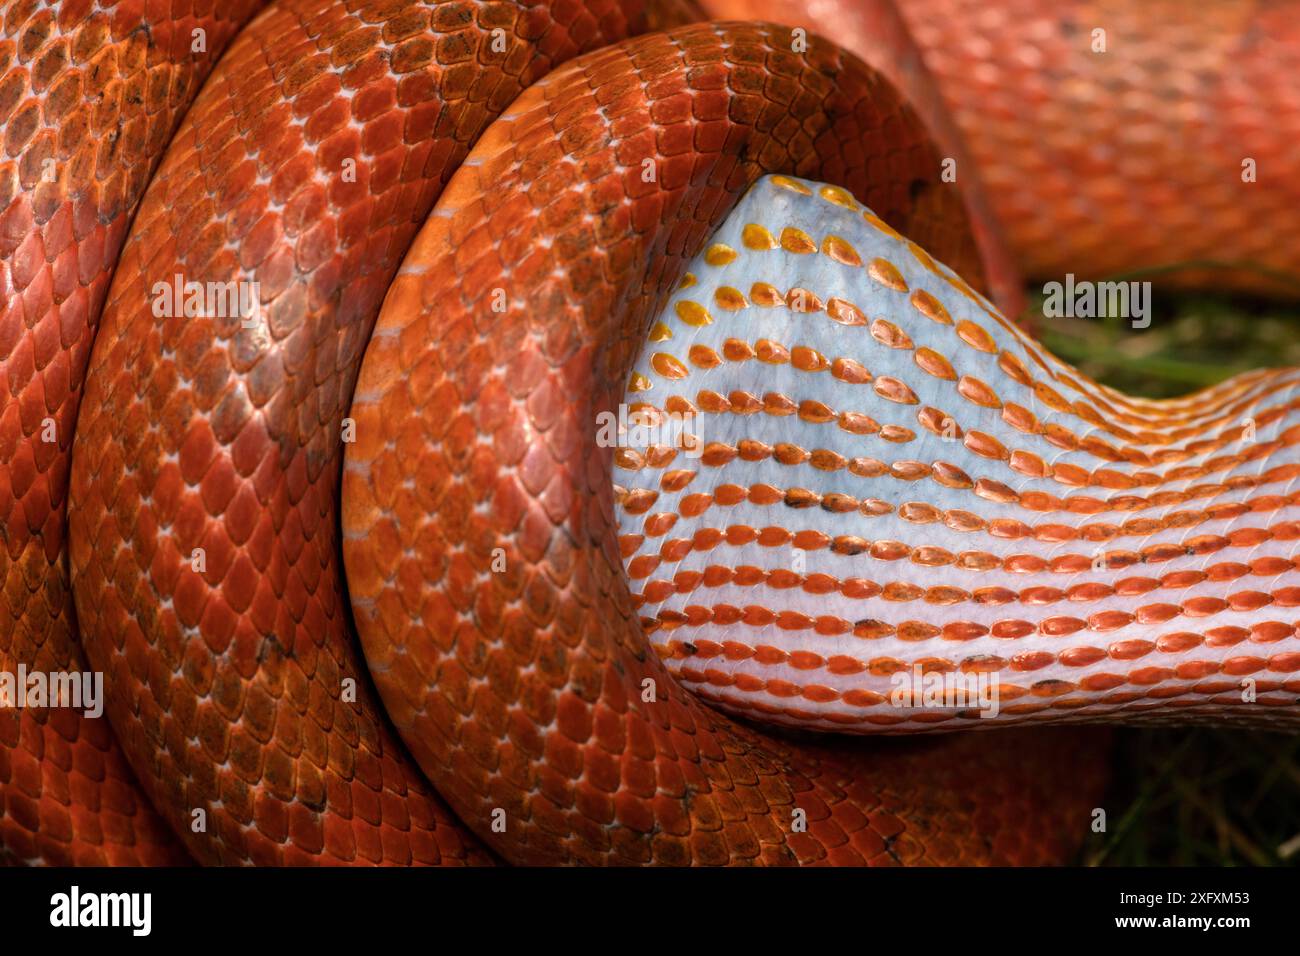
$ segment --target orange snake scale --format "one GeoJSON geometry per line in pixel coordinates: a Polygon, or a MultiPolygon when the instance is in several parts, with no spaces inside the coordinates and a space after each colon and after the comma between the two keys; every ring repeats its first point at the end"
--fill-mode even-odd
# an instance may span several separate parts
{"type": "Polygon", "coordinates": [[[0,862],[60,864],[1051,864],[1076,855],[1105,785],[1106,730],[1049,725],[1115,719],[1294,726],[1297,712],[1297,372],[1263,369],[1179,400],[1136,399],[1083,378],[1004,316],[1020,310],[1022,280],[1184,266],[1176,281],[1288,295],[1300,270],[1296,177],[1280,170],[1300,130],[1295,4],[1225,0],[1200,14],[1160,1],[1141,14],[1106,0],[900,3],[645,0],[2,0],[0,26],[0,862]],[[7,674],[100,674],[104,714],[5,698],[7,674]],[[864,741],[860,735],[1015,725],[1008,730],[864,741]],[[1104,26],[1113,55],[1091,52],[1093,27],[1104,26]],[[974,700],[925,700],[970,685],[974,700]]]}

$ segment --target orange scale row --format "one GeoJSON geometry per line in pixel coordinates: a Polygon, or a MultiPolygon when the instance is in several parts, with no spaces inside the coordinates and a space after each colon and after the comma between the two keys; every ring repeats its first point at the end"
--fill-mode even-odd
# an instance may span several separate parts
{"type": "MultiPolygon", "coordinates": [[[[841,712],[818,712],[780,705],[759,699],[738,700],[733,697],[709,693],[706,688],[713,682],[700,679],[692,690],[700,697],[724,709],[745,711],[759,718],[789,719],[806,724],[822,721],[848,727],[869,725],[886,728],[904,725],[962,723],[968,726],[980,720],[978,710],[972,709],[959,712],[914,710],[907,714],[889,713],[854,714],[841,712]]],[[[1054,722],[1050,712],[1056,712],[1060,721],[1071,721],[1074,713],[1087,708],[1119,707],[1151,700],[1151,707],[1166,711],[1170,706],[1183,710],[1240,705],[1240,688],[1234,684],[1221,690],[1205,689],[1190,692],[1180,688],[1176,697],[1151,691],[1122,693],[1083,699],[1066,697],[1008,705],[1000,708],[1000,713],[1013,717],[1027,717],[1038,714],[1047,715],[1044,722],[1054,722]]],[[[1300,691],[1300,681],[1269,685],[1268,690],[1260,689],[1259,694],[1281,692],[1293,695],[1300,691]]],[[[1256,700],[1260,706],[1287,708],[1292,701],[1285,699],[1271,700],[1259,695],[1256,700]]]]}
{"type": "Polygon", "coordinates": [[[1180,412],[1157,409],[1155,415],[1144,419],[1126,415],[1094,393],[1083,387],[1069,375],[1051,373],[1054,380],[1062,382],[1097,401],[1105,410],[1107,415],[1144,428],[1135,437],[1145,444],[1165,444],[1202,433],[1210,427],[1241,417],[1241,413],[1270,395],[1292,388],[1298,383],[1296,378],[1287,376],[1288,370],[1275,370],[1280,373],[1268,377],[1269,385],[1251,395],[1251,390],[1260,380],[1254,379],[1235,390],[1209,398],[1180,412]]]}
{"type": "MultiPolygon", "coordinates": [[[[1240,703],[1240,684],[1235,681],[1206,681],[1216,675],[1238,678],[1265,671],[1280,674],[1300,672],[1300,652],[1265,659],[1257,656],[1232,658],[1222,661],[1187,661],[1174,666],[1148,666],[1122,674],[1110,672],[1088,675],[1076,682],[1048,679],[1026,686],[999,682],[996,689],[1000,703],[1027,698],[1060,698],[1075,692],[1099,693],[1127,685],[1152,688],[1137,697],[1168,699],[1189,694],[1218,694],[1237,691],[1236,703],[1240,703]],[[1197,685],[1159,688],[1153,686],[1169,680],[1200,681],[1197,685]]],[[[652,645],[676,676],[692,682],[787,698],[799,697],[822,704],[840,701],[855,707],[874,707],[890,703],[889,696],[861,688],[840,691],[823,684],[804,684],[784,678],[765,678],[743,671],[693,667],[675,662],[705,657],[695,649],[687,650],[678,642],[652,645]]],[[[747,657],[733,651],[726,655],[730,660],[751,660],[763,666],[795,666],[779,648],[750,648],[747,657]]],[[[871,672],[881,674],[911,671],[915,665],[894,659],[873,661],[871,672]]],[[[1300,682],[1258,681],[1255,690],[1259,694],[1300,687],[1300,682]]],[[[1125,702],[1103,698],[1085,703],[1125,702]]],[[[1015,713],[1014,705],[1000,707],[1007,713],[1015,713]]],[[[928,672],[947,672],[932,667],[928,672]]]]}
{"type": "MultiPolygon", "coordinates": [[[[960,620],[937,624],[921,620],[907,620],[894,625],[875,619],[850,620],[834,615],[808,615],[794,610],[775,610],[765,605],[752,604],[741,607],[729,604],[690,605],[681,610],[661,610],[654,616],[641,618],[646,634],[710,625],[727,626],[742,624],[758,628],[774,626],[787,631],[811,630],[823,636],[851,635],[868,641],[891,637],[912,643],[938,639],[948,642],[966,642],[989,636],[1001,640],[1017,640],[1036,635],[1054,638],[1065,637],[1085,631],[1102,635],[1138,623],[1149,625],[1164,623],[1180,615],[1195,619],[1213,616],[1226,610],[1242,611],[1227,600],[1208,598],[1192,598],[1184,605],[1153,605],[1133,613],[1115,610],[1101,611],[1086,618],[1055,616],[1036,622],[1014,618],[1001,619],[990,625],[960,620]],[[1146,615],[1142,612],[1157,608],[1173,612],[1146,615]]],[[[1213,648],[1231,647],[1244,642],[1275,643],[1297,636],[1296,622],[1265,621],[1246,627],[1227,625],[1208,629],[1204,634],[1188,631],[1166,634],[1157,640],[1131,639],[1112,643],[1104,651],[1091,647],[1065,649],[1052,657],[1067,666],[1087,666],[1100,660],[1098,653],[1116,660],[1135,660],[1154,652],[1177,655],[1202,645],[1213,648]]],[[[1252,610],[1273,603],[1271,596],[1256,591],[1237,596],[1252,610]]],[[[1286,603],[1278,602],[1281,607],[1300,607],[1300,589],[1291,588],[1286,603]]]]}
{"type": "MultiPolygon", "coordinates": [[[[1156,564],[1182,557],[1204,556],[1228,549],[1253,548],[1269,540],[1286,541],[1300,540],[1300,522],[1285,522],[1266,528],[1242,528],[1223,535],[1198,535],[1176,544],[1155,544],[1136,550],[1113,550],[1088,554],[1059,554],[1049,558],[1034,554],[1014,554],[1003,557],[985,551],[969,550],[956,553],[936,546],[924,545],[914,547],[906,542],[888,539],[871,540],[854,535],[831,535],[811,529],[794,530],[774,525],[757,528],[744,524],[729,525],[724,528],[700,528],[689,538],[669,539],[662,544],[658,555],[637,555],[628,566],[629,576],[635,580],[647,577],[663,562],[680,561],[692,552],[707,552],[725,544],[731,546],[791,547],[806,551],[826,550],[845,556],[867,555],[878,560],[894,561],[905,560],[923,567],[953,566],[963,570],[982,571],[1001,570],[1012,573],[1042,573],[1076,574],[1094,570],[1120,570],[1140,564],[1156,564]]],[[[646,518],[643,539],[664,536],[677,521],[676,513],[659,513],[646,518]]]]}
{"type": "Polygon", "coordinates": [[[774,417],[796,417],[810,424],[823,424],[836,423],[841,430],[859,436],[875,435],[886,441],[897,444],[906,443],[915,439],[916,433],[911,429],[897,425],[882,425],[867,414],[859,411],[837,411],[819,400],[806,399],[797,401],[780,392],[766,392],[761,397],[737,388],[725,396],[710,390],[700,390],[694,404],[685,401],[668,403],[669,410],[678,415],[690,415],[698,413],[748,415],[761,413],[774,417]]]}
{"type": "MultiPolygon", "coordinates": [[[[1252,444],[1246,452],[1209,459],[1201,465],[1170,469],[1164,473],[1138,472],[1128,474],[1107,468],[1091,470],[1069,463],[1048,464],[1039,454],[1022,449],[1010,449],[996,437],[984,432],[964,429],[946,412],[927,406],[918,412],[918,422],[930,432],[950,440],[960,440],[971,453],[990,460],[1005,462],[1012,471],[1026,477],[1052,480],[1071,487],[1100,487],[1112,490],[1130,490],[1192,480],[1265,458],[1279,450],[1300,443],[1300,426],[1294,426],[1272,441],[1252,444]]],[[[684,415],[701,411],[749,414],[761,411],[774,416],[798,415],[799,419],[815,424],[838,421],[843,430],[856,434],[876,434],[890,441],[911,441],[915,433],[895,425],[887,435],[875,421],[861,412],[838,412],[821,402],[797,402],[779,393],[766,393],[762,399],[737,389],[725,398],[712,391],[701,391],[697,397],[698,405],[676,396],[665,405],[671,412],[684,415]]],[[[1025,434],[1041,434],[1054,444],[1067,450],[1083,450],[1110,461],[1133,461],[1135,456],[1118,451],[1094,438],[1080,439],[1059,426],[1040,426],[1035,416],[1017,405],[1003,408],[1003,419],[1025,434]]],[[[1195,450],[1169,451],[1160,456],[1165,463],[1175,463],[1240,440],[1248,426],[1242,425],[1214,442],[1197,443],[1195,450]]],[[[876,378],[876,392],[889,400],[904,404],[917,404],[915,394],[902,381],[886,376],[876,378]]],[[[957,389],[970,401],[989,407],[1001,407],[987,402],[978,382],[963,378],[957,389]]],[[[1283,415],[1288,408],[1255,423],[1258,428],[1283,415]]]]}
{"type": "MultiPolygon", "coordinates": [[[[898,480],[913,481],[928,477],[947,488],[973,491],[978,497],[1001,504],[1012,504],[1037,513],[1059,512],[1088,515],[1117,511],[1126,512],[1183,504],[1193,500],[1300,478],[1300,463],[1278,465],[1259,474],[1235,476],[1221,482],[1149,495],[1118,495],[1106,500],[1080,494],[1064,498],[1038,491],[1016,492],[1004,483],[987,478],[972,479],[968,473],[950,462],[901,460],[890,463],[864,456],[848,459],[833,450],[817,448],[810,451],[794,443],[783,442],[773,445],[754,439],[744,439],[734,444],[715,442],[706,443],[697,462],[710,468],[724,467],[738,458],[745,461],[771,461],[791,467],[807,464],[826,472],[845,470],[858,477],[873,478],[887,475],[898,480]]],[[[660,445],[641,451],[623,447],[616,452],[616,465],[625,470],[636,471],[646,467],[666,468],[676,460],[678,450],[660,445]]],[[[1236,464],[1269,455],[1285,445],[1300,443],[1300,426],[1295,426],[1281,444],[1257,445],[1236,464]]],[[[1093,483],[1126,491],[1134,477],[1102,469],[1092,474],[1093,483]]],[[[1155,483],[1192,480],[1209,472],[1203,468],[1178,469],[1164,476],[1151,476],[1155,483]]],[[[917,417],[928,428],[936,424],[934,416],[917,417]]],[[[1226,460],[1218,461],[1216,468],[1236,467],[1226,460]]]]}
{"type": "MultiPolygon", "coordinates": [[[[1160,589],[1180,590],[1208,581],[1228,581],[1251,574],[1276,578],[1280,562],[1288,569],[1295,567],[1300,560],[1260,558],[1249,564],[1219,563],[1203,571],[1178,571],[1157,579],[1141,577],[1127,578],[1112,584],[1085,581],[1065,589],[1035,586],[1020,591],[999,587],[966,590],[946,585],[923,587],[902,582],[879,583],[863,578],[840,579],[824,573],[801,575],[786,569],[765,570],[754,566],[728,567],[714,564],[701,571],[678,571],[672,581],[660,579],[647,582],[641,593],[632,595],[637,607],[661,603],[675,594],[690,594],[700,587],[713,588],[727,586],[751,587],[764,586],[779,590],[798,588],[814,596],[837,593],[854,600],[879,599],[900,604],[920,600],[930,605],[944,607],[970,602],[983,606],[1003,606],[1017,602],[1032,606],[1047,606],[1064,600],[1077,603],[1101,601],[1116,596],[1139,596],[1160,589]]],[[[1266,597],[1276,607],[1300,607],[1300,587],[1286,587],[1267,592],[1240,592],[1223,601],[1228,608],[1251,609],[1264,606],[1266,597]]],[[[1135,613],[1140,623],[1156,623],[1171,619],[1190,605],[1201,616],[1212,606],[1195,598],[1178,605],[1161,603],[1141,607],[1135,613]]],[[[1294,634],[1294,626],[1278,622],[1263,622],[1246,629],[1220,629],[1263,643],[1280,641],[1294,634]]],[[[1077,618],[1056,617],[1045,620],[1045,636],[1063,636],[1081,628],[1071,625],[1077,618]]],[[[1183,637],[1169,635],[1162,639],[1172,651],[1189,648],[1183,637]]],[[[1210,632],[1215,641],[1222,637],[1210,632]]]]}
{"type": "MultiPolygon", "coordinates": [[[[1216,505],[1201,511],[1176,512],[1159,519],[1133,519],[1120,525],[1103,523],[1075,526],[1053,523],[1033,525],[1011,518],[985,519],[965,509],[943,509],[921,502],[905,502],[897,507],[880,498],[860,499],[842,492],[820,493],[797,487],[782,489],[766,483],[756,483],[746,487],[730,483],[717,486],[711,494],[701,492],[685,496],[678,503],[678,515],[697,518],[715,504],[728,508],[747,503],[766,508],[780,503],[795,509],[818,507],[835,514],[857,513],[867,517],[879,517],[895,512],[904,520],[916,524],[941,523],[952,530],[964,533],[987,533],[1002,540],[1033,540],[1054,545],[1077,540],[1099,544],[1123,537],[1146,537],[1162,531],[1191,528],[1212,520],[1227,520],[1247,514],[1280,510],[1300,502],[1300,491],[1287,496],[1261,496],[1248,502],[1216,505]]],[[[659,492],[649,489],[634,489],[620,492],[619,503],[628,515],[646,514],[659,499],[659,492]]],[[[682,490],[695,477],[695,472],[676,472],[665,475],[661,482],[670,493],[682,490]]],[[[1182,545],[1164,545],[1171,558],[1182,554],[1182,545]]],[[[1274,536],[1286,541],[1286,523],[1274,527],[1274,536]]],[[[1288,561],[1277,573],[1292,569],[1288,561]]],[[[1156,560],[1155,551],[1147,559],[1156,560]]]]}

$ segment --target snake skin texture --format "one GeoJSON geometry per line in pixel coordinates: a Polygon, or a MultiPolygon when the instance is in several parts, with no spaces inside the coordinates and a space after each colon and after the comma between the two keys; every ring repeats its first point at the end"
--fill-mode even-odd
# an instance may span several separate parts
{"type": "Polygon", "coordinates": [[[1164,282],[1300,296],[1300,216],[1300,180],[1292,169],[1300,121],[1300,2],[1265,0],[1186,4],[1175,0],[1079,0],[1047,6],[1019,0],[993,8],[976,0],[921,0],[900,5],[962,131],[1017,257],[1029,277],[1058,280],[1068,272],[1104,276],[1149,270],[1164,282]],[[1024,64],[1024,83],[997,74],[996,63],[1024,64]],[[1105,52],[1093,52],[1094,30],[1105,30],[1105,52]],[[1201,262],[1223,263],[1224,268],[1195,268],[1201,262]],[[1245,182],[1247,160],[1253,162],[1253,180],[1245,182]]]}
{"type": "MultiPolygon", "coordinates": [[[[171,135],[223,48],[261,4],[256,2],[85,2],[54,4],[23,0],[0,8],[0,334],[0,671],[84,671],[63,557],[69,460],[75,417],[93,337],[132,214],[171,135]]],[[[105,721],[85,719],[73,708],[0,709],[0,861],[103,865],[179,863],[188,859],[140,793],[105,721]]]]}
{"type": "Polygon", "coordinates": [[[73,462],[70,554],[82,639],[92,665],[108,674],[110,717],[146,790],[202,862],[331,862],[449,863],[483,858],[391,738],[354,652],[338,568],[335,506],[344,421],[360,355],[388,282],[443,184],[485,125],[525,88],[565,58],[653,26],[639,5],[564,3],[532,7],[463,1],[433,5],[293,0],[275,5],[234,43],[175,137],[133,225],[93,354],[77,436],[88,451],[73,462]],[[258,283],[248,315],[159,309],[155,286],[179,275],[191,281],[258,283]],[[196,809],[211,821],[204,832],[190,832],[196,809]]]}
{"type": "MultiPolygon", "coordinates": [[[[531,88],[484,137],[445,191],[392,286],[367,353],[353,406],[358,440],[347,446],[344,479],[344,554],[357,626],[386,709],[422,767],[465,823],[514,863],[890,862],[902,858],[881,850],[880,810],[892,804],[891,823],[911,839],[929,831],[948,859],[1017,862],[1052,859],[1010,832],[1028,819],[1057,851],[1077,837],[1098,778],[1059,802],[1039,799],[1058,762],[1095,763],[1095,737],[1025,737],[1016,776],[1040,783],[1015,792],[1005,817],[976,819],[962,806],[930,802],[955,796],[946,786],[894,805],[891,794],[914,783],[892,766],[908,753],[789,745],[729,721],[681,690],[645,643],[617,548],[609,448],[595,444],[594,415],[617,402],[651,313],[744,189],[765,171],[825,176],[856,190],[900,228],[950,246],[967,235],[933,227],[935,201],[949,196],[947,216],[963,215],[959,198],[939,185],[937,156],[915,117],[877,76],[824,40],[792,53],[788,30],[727,23],[642,37],[578,60],[531,88]],[[809,804],[822,824],[811,838],[794,825],[809,804]]],[[[1008,752],[977,740],[966,744],[1003,767],[1008,752]]],[[[936,772],[968,759],[953,753],[929,753],[936,772]]]]}
{"type": "Polygon", "coordinates": [[[944,102],[943,93],[893,0],[802,0],[797,4],[778,0],[700,0],[706,12],[712,19],[764,21],[787,24],[793,29],[833,36],[838,44],[855,53],[896,87],[926,125],[945,160],[952,160],[954,173],[960,177],[971,224],[985,264],[990,296],[1006,314],[1024,317],[1026,301],[1022,274],[1008,244],[962,134],[944,102]]]}
{"type": "Polygon", "coordinates": [[[1031,0],[835,0],[702,0],[714,17],[768,19],[825,33],[832,24],[838,41],[901,85],[916,66],[887,25],[900,15],[942,93],[942,105],[920,97],[914,102],[936,130],[949,112],[965,142],[974,169],[959,161],[959,175],[977,176],[1023,273],[1032,279],[1062,281],[1067,273],[1096,278],[1139,272],[1167,286],[1210,288],[1300,298],[1300,216],[1300,179],[1292,170],[1300,134],[1300,4],[1292,0],[1143,0],[1062,0],[1048,4],[1031,0]]]}
{"type": "Polygon", "coordinates": [[[103,675],[105,717],[65,707],[0,709],[0,863],[345,865],[638,864],[1049,864],[1076,857],[1107,783],[1107,728],[1048,725],[1096,719],[1294,725],[1300,662],[1292,608],[1297,371],[1261,370],[1174,402],[1132,398],[1082,378],[1008,320],[1023,304],[1023,281],[1235,256],[1262,268],[1183,270],[1178,280],[1285,294],[1300,251],[1284,164],[1298,128],[1292,0],[1127,11],[1102,0],[984,6],[961,0],[705,1],[751,22],[705,23],[693,0],[0,0],[0,667],[103,675]],[[891,697],[899,676],[978,679],[999,703],[910,707],[891,697]],[[688,418],[701,443],[627,443],[626,415],[640,422],[688,418]],[[1093,26],[1107,28],[1107,53],[1090,51],[1093,26]],[[1247,143],[1259,181],[1240,179],[1247,143]]]}
{"type": "Polygon", "coordinates": [[[783,177],[766,179],[752,189],[691,265],[634,367],[626,403],[645,428],[691,422],[695,447],[674,448],[667,427],[658,442],[620,447],[616,464],[624,560],[655,649],[688,690],[738,713],[812,728],[870,732],[935,728],[964,721],[1091,720],[1212,710],[1214,717],[1286,726],[1300,724],[1300,643],[1295,624],[1300,455],[1300,371],[1281,368],[1237,377],[1191,400],[1145,404],[1102,389],[1048,355],[953,273],[836,188],[783,177]],[[971,676],[996,688],[996,712],[962,699],[923,707],[915,674],[971,676]]]}

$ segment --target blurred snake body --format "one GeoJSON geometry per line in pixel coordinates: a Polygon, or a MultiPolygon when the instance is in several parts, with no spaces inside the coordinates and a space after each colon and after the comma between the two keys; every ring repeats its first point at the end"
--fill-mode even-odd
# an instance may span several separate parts
{"type": "MultiPolygon", "coordinates": [[[[1295,631],[1295,371],[1261,370],[1174,402],[1131,398],[1089,381],[1047,353],[993,305],[1016,309],[1019,276],[1058,268],[1006,202],[1005,149],[981,142],[973,109],[927,73],[934,37],[881,3],[843,9],[845,51],[815,17],[804,43],[770,22],[702,23],[688,3],[293,0],[207,5],[11,1],[0,5],[0,669],[102,672],[108,720],[58,708],[0,709],[0,861],[63,864],[1048,863],[1076,853],[1104,784],[1105,732],[1053,727],[864,742],[858,734],[1121,719],[1294,724],[1300,657],[1295,631]],[[253,291],[255,307],[240,312],[159,307],[156,288],[180,280],[253,291]],[[999,706],[921,706],[898,686],[929,675],[974,677],[999,706]],[[634,442],[598,422],[690,422],[691,441],[634,442]],[[792,736],[768,723],[850,734],[792,736]]],[[[1297,49],[1267,4],[1230,22],[1283,69],[1297,49]]],[[[1273,223],[1237,249],[1285,274],[1300,243],[1273,223]]],[[[1265,181],[1240,201],[1249,224],[1280,197],[1265,181]]],[[[1300,109],[1285,90],[1269,108],[1277,131],[1294,129],[1300,109]]],[[[1254,271],[1210,272],[1233,286],[1278,293],[1254,271]]],[[[1236,205],[1205,219],[1238,229],[1236,205]]]]}

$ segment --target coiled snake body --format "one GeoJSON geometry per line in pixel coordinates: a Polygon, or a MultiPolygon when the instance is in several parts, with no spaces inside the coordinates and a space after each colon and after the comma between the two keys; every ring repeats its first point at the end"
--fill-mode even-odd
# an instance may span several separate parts
{"type": "Polygon", "coordinates": [[[1088,382],[1040,349],[967,283],[1012,300],[1015,274],[975,177],[944,181],[944,156],[967,155],[921,69],[895,77],[945,140],[936,147],[919,116],[879,73],[827,40],[759,23],[700,24],[685,4],[283,1],[234,34],[256,3],[214,18],[175,4],[165,21],[125,5],[7,3],[0,23],[0,106],[7,156],[0,170],[0,505],[4,534],[5,667],[103,672],[110,726],[66,709],[0,711],[0,853],[13,862],[410,863],[1051,862],[1075,851],[1101,790],[1104,733],[1052,728],[892,741],[774,736],[700,701],[765,720],[858,731],[1105,716],[1293,721],[1299,661],[1291,618],[1292,372],[1261,372],[1173,403],[1128,398],[1088,382]],[[892,675],[995,674],[1002,713],[988,722],[962,708],[900,709],[888,700],[892,675]],[[698,458],[668,444],[610,447],[595,424],[622,404],[642,416],[684,411],[701,426],[698,458]],[[187,282],[250,295],[242,311],[178,303],[187,282]]]}

